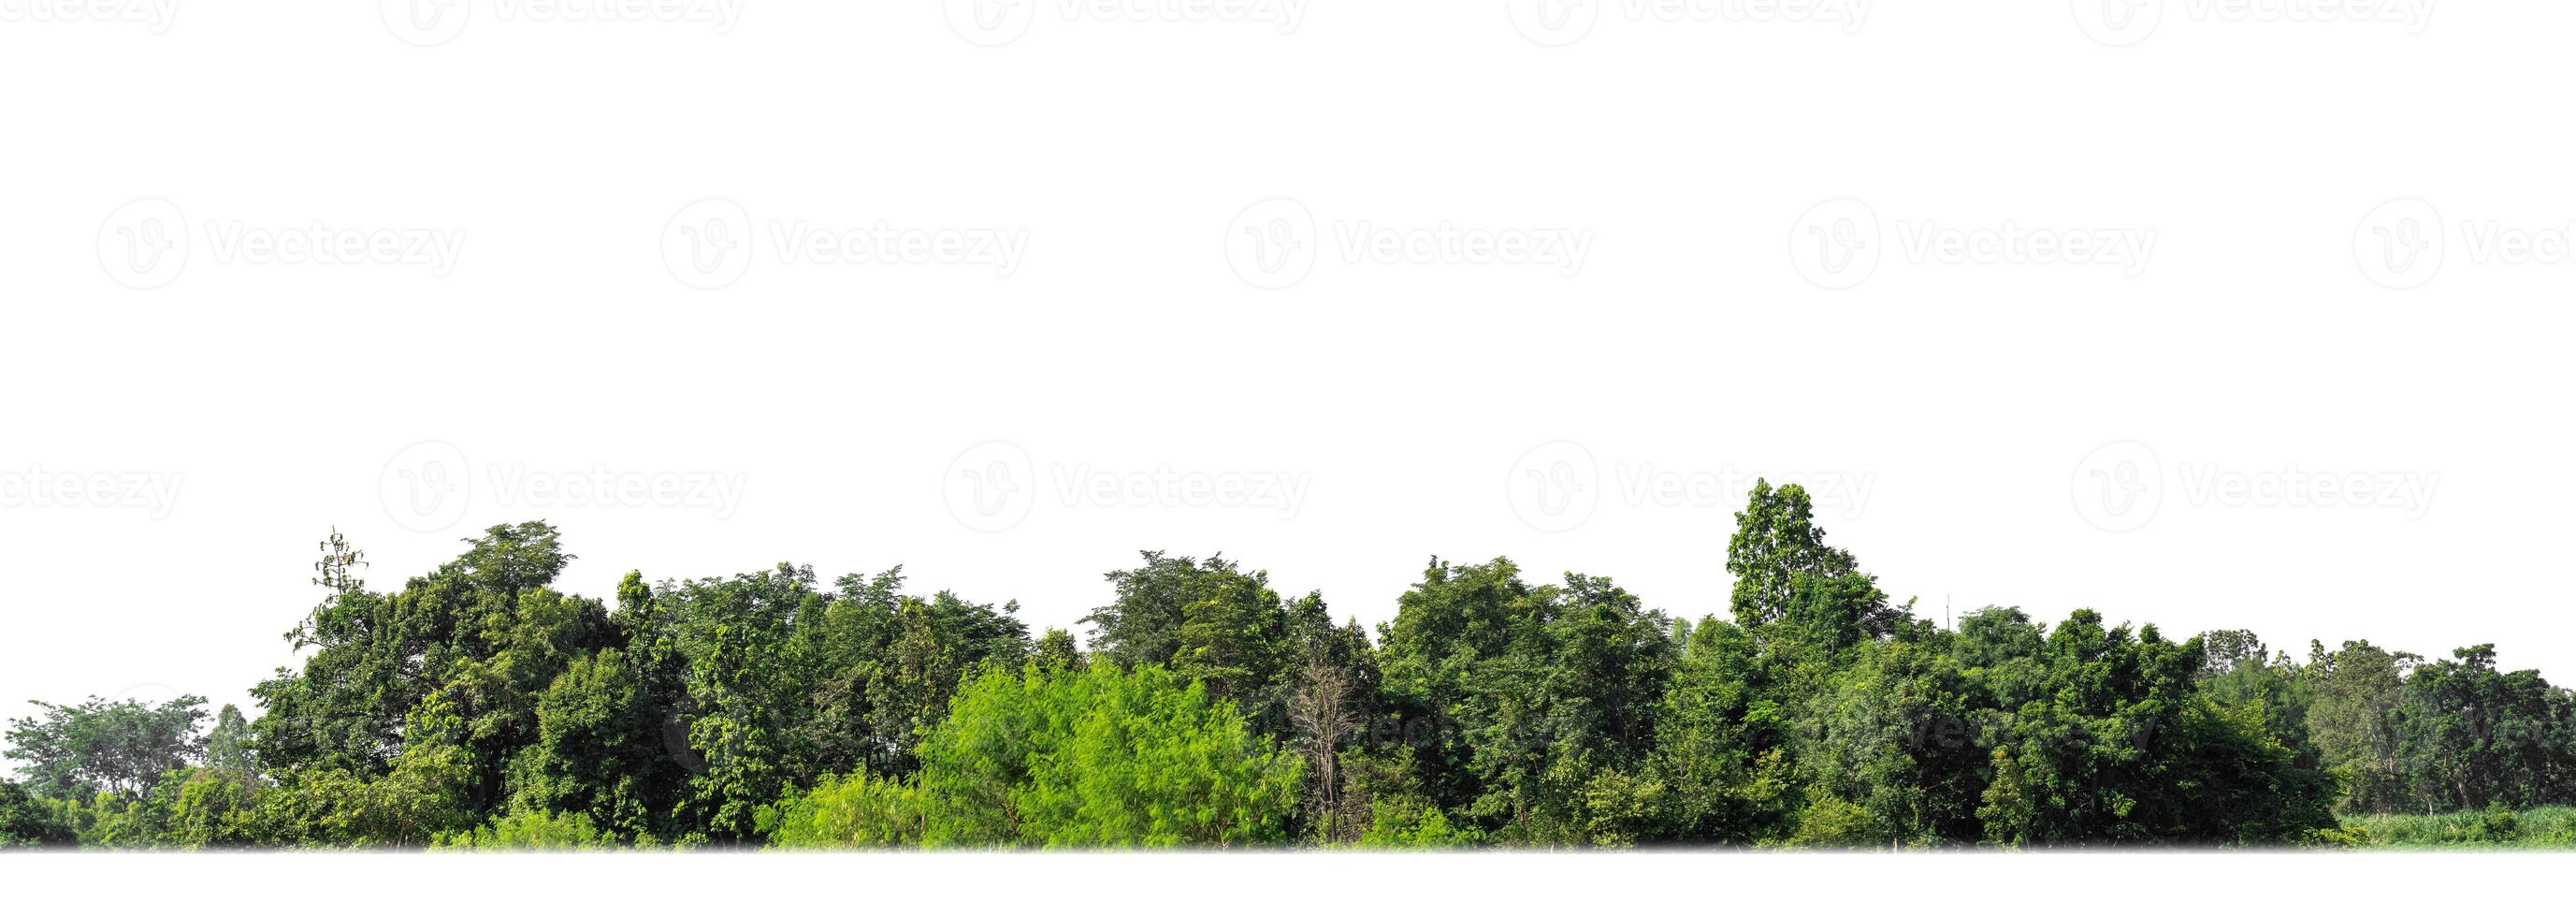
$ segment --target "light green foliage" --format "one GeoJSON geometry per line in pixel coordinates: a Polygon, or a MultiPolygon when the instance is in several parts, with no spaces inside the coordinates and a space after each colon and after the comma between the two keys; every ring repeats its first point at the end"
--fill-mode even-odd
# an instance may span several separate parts
{"type": "Polygon", "coordinates": [[[773,846],[786,849],[831,849],[909,846],[921,844],[928,832],[919,793],[909,781],[877,778],[861,773],[827,778],[811,789],[758,812],[759,826],[773,846]]]}
{"type": "Polygon", "coordinates": [[[1078,672],[1029,667],[1018,674],[992,671],[958,694],[948,720],[922,745],[919,784],[930,844],[969,846],[1120,847],[1229,846],[1279,842],[1287,837],[1301,771],[1298,761],[1250,730],[1232,702],[1213,698],[1203,686],[1152,664],[1128,673],[1104,662],[1078,672]]]}
{"type": "Polygon", "coordinates": [[[620,846],[616,837],[595,827],[587,814],[523,811],[495,818],[492,822],[467,831],[436,836],[430,846],[436,849],[503,851],[567,851],[612,849],[620,846]]]}
{"type": "Polygon", "coordinates": [[[1438,807],[1417,799],[1379,799],[1372,808],[1372,823],[1353,846],[1364,849],[1426,850],[1468,847],[1477,843],[1481,836],[1473,829],[1453,826],[1438,807]]]}
{"type": "Polygon", "coordinates": [[[2547,806],[2517,811],[2499,805],[2480,810],[2464,810],[2435,815],[2399,814],[2353,816],[2345,819],[2343,840],[2346,844],[2406,848],[2435,848],[2459,846],[2576,849],[2576,806],[2547,806]]]}

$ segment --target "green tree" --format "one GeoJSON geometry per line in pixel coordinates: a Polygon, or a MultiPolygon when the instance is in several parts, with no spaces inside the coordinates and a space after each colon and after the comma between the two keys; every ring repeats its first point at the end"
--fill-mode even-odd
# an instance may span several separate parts
{"type": "Polygon", "coordinates": [[[969,846],[1114,847],[1238,846],[1280,842],[1288,836],[1300,780],[1300,762],[1251,730],[1235,705],[1157,665],[1128,672],[1102,662],[1080,672],[1027,667],[1018,675],[991,670],[958,695],[948,718],[922,746],[918,783],[928,844],[969,846]]]}
{"type": "Polygon", "coordinates": [[[110,700],[96,696],[75,705],[57,705],[34,700],[40,715],[11,720],[6,735],[10,747],[5,756],[17,760],[29,791],[61,799],[78,799],[104,792],[129,800],[142,797],[166,772],[189,765],[205,753],[206,740],[200,731],[206,699],[193,694],[154,704],[131,699],[110,700]]]}
{"type": "MultiPolygon", "coordinates": [[[[1447,820],[1487,832],[1502,840],[1531,844],[1582,844],[1633,837],[1632,824],[1605,833],[1591,830],[1597,816],[1583,790],[1599,778],[1618,782],[1637,774],[1653,741],[1652,719],[1675,660],[1671,621],[1603,578],[1568,573],[1564,585],[1529,586],[1509,560],[1455,567],[1435,558],[1421,581],[1401,598],[1397,618],[1381,632],[1384,688],[1402,718],[1437,725],[1421,757],[1424,787],[1448,812],[1447,820]]],[[[1634,806],[1610,793],[1602,801],[1623,812],[1634,806]]],[[[1651,797],[1651,787],[1631,787],[1651,797]]]]}
{"type": "Polygon", "coordinates": [[[1238,702],[1262,732],[1285,733],[1284,716],[1306,644],[1333,625],[1319,593],[1287,601],[1269,587],[1266,571],[1246,571],[1221,556],[1200,560],[1147,551],[1141,567],[1107,574],[1117,597],[1082,620],[1094,628],[1091,646],[1106,659],[1128,668],[1159,664],[1182,676],[1203,681],[1215,696],[1238,702]]]}
{"type": "Polygon", "coordinates": [[[64,847],[76,843],[76,835],[71,826],[62,819],[59,810],[47,800],[35,796],[15,782],[0,779],[0,849],[35,847],[64,847]]]}

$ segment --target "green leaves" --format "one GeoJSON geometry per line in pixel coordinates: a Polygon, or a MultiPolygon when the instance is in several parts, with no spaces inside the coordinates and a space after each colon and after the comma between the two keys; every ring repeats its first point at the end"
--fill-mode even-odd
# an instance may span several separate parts
{"type": "Polygon", "coordinates": [[[824,584],[801,564],[685,581],[624,576],[611,605],[554,588],[571,556],[544,522],[489,528],[450,563],[377,594],[355,576],[364,553],[334,535],[313,578],[326,594],[288,637],[306,660],[256,687],[258,719],[225,706],[206,733],[202,698],[47,705],[7,733],[25,783],[0,782],[0,844],[201,849],[233,846],[442,847],[507,850],[765,844],[786,848],[966,847],[1623,846],[1672,843],[1867,848],[1977,845],[2523,843],[2566,835],[2564,810],[2511,808],[2576,801],[2576,697],[2528,672],[2499,671],[2492,645],[2431,663],[2355,640],[2296,664],[2245,630],[2218,630],[2178,643],[2082,609],[2051,625],[2013,608],[1984,608],[1947,630],[1915,618],[1816,527],[1804,491],[1757,484],[1729,544],[1730,614],[1677,622],[1602,576],[1530,582],[1514,562],[1430,563],[1376,633],[1332,624],[1320,594],[1286,597],[1231,561],[1144,554],[1141,567],[1113,572],[1089,653],[1062,629],[1033,641],[1016,608],[906,592],[901,567],[824,584]],[[2471,810],[2468,816],[2336,823],[2335,804],[2350,812],[2471,810]]]}
{"type": "Polygon", "coordinates": [[[42,714],[10,721],[6,736],[9,746],[5,756],[21,762],[20,769],[33,793],[61,798],[78,798],[104,792],[126,799],[140,798],[166,771],[183,767],[205,751],[205,738],[196,732],[206,716],[203,697],[188,695],[157,704],[94,697],[73,706],[34,702],[42,714]]]}
{"type": "Polygon", "coordinates": [[[958,696],[948,720],[921,748],[920,786],[931,844],[973,846],[1236,846],[1285,840],[1296,806],[1301,764],[1249,729],[1233,702],[1212,698],[1203,685],[1149,664],[1129,673],[1102,662],[1080,672],[1029,667],[1017,675],[991,671],[958,696]]]}

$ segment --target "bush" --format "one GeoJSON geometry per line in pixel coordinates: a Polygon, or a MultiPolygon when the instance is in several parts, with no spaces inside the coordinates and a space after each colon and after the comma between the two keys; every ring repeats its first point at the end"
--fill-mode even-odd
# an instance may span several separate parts
{"type": "Polygon", "coordinates": [[[620,846],[615,838],[597,829],[587,814],[524,811],[496,818],[489,823],[466,832],[438,835],[431,843],[433,849],[468,849],[518,851],[543,850],[552,851],[613,849],[620,846]]]}
{"type": "Polygon", "coordinates": [[[758,830],[768,835],[773,847],[789,849],[837,849],[918,845],[927,830],[917,790],[908,783],[876,778],[860,773],[842,777],[827,777],[820,785],[802,794],[791,794],[777,805],[760,809],[755,816],[758,830]]]}

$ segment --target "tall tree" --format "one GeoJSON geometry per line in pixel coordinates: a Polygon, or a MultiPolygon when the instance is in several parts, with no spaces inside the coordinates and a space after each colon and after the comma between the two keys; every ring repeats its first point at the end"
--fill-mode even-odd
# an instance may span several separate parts
{"type": "Polygon", "coordinates": [[[132,699],[111,700],[94,696],[78,704],[58,705],[35,700],[39,715],[9,721],[7,757],[18,760],[29,791],[56,798],[77,799],[104,792],[129,800],[141,798],[164,773],[191,765],[205,752],[206,740],[199,727],[206,717],[204,697],[186,695],[154,705],[132,699]]]}

